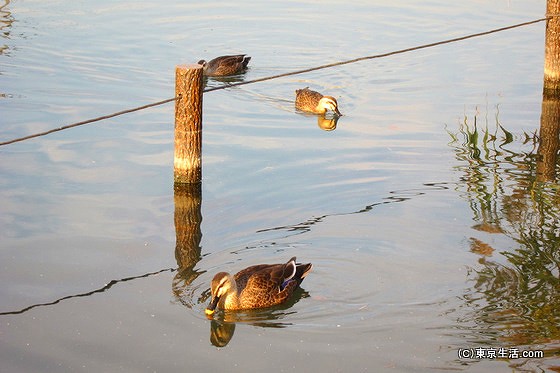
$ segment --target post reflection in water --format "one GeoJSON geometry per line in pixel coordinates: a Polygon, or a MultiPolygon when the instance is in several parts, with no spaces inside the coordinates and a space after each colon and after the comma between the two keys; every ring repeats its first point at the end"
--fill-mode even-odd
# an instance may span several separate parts
{"type": "MultiPolygon", "coordinates": [[[[480,267],[469,269],[469,279],[473,284],[464,295],[465,307],[459,321],[464,337],[470,345],[529,347],[537,345],[551,356],[557,353],[560,336],[560,187],[558,181],[558,146],[560,122],[560,98],[544,96],[539,136],[527,133],[516,137],[504,128],[496,115],[495,131],[491,132],[487,122],[484,129],[478,128],[476,115],[471,124],[466,118],[457,134],[450,133],[458,164],[457,169],[461,174],[461,182],[457,187],[471,208],[475,223],[470,241],[471,251],[480,256],[480,267]],[[495,247],[484,240],[492,240],[491,235],[505,235],[510,240],[492,239],[494,246],[504,242],[514,242],[513,247],[495,247]]],[[[529,362],[518,360],[516,364],[529,362]]]]}
{"type": "Polygon", "coordinates": [[[175,256],[178,267],[178,271],[174,278],[172,286],[173,291],[177,299],[184,303],[186,301],[192,303],[186,304],[190,309],[193,305],[192,294],[193,289],[189,286],[202,272],[195,271],[194,268],[201,258],[201,247],[200,245],[202,237],[201,227],[202,217],[201,209],[202,199],[202,188],[201,183],[183,184],[176,183],[174,187],[174,201],[175,207],[174,218],[176,234],[176,239],[175,256]],[[191,294],[185,294],[186,291],[191,294]]]}
{"type": "Polygon", "coordinates": [[[557,176],[556,171],[559,146],[560,122],[560,92],[555,94],[548,91],[543,94],[543,99],[541,117],[540,132],[539,136],[540,140],[538,149],[537,168],[537,180],[543,182],[554,182],[557,176]]]}

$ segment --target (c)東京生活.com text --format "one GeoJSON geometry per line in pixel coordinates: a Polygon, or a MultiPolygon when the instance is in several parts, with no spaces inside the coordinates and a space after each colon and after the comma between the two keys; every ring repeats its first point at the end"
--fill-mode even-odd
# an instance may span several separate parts
{"type": "Polygon", "coordinates": [[[458,348],[458,357],[461,359],[472,359],[476,360],[489,359],[507,359],[530,358],[544,358],[544,350],[524,350],[514,347],[476,347],[474,348],[458,348]]]}

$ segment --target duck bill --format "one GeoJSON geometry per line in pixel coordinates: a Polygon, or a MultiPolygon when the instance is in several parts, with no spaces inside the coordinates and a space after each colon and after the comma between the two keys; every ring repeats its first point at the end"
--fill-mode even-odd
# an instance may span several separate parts
{"type": "Polygon", "coordinates": [[[342,117],[342,115],[338,109],[339,108],[335,108],[334,112],[336,115],[340,117],[341,115],[342,117]]]}
{"type": "Polygon", "coordinates": [[[213,315],[219,301],[219,296],[218,298],[217,296],[213,298],[211,302],[205,310],[205,314],[209,316],[213,315]]]}

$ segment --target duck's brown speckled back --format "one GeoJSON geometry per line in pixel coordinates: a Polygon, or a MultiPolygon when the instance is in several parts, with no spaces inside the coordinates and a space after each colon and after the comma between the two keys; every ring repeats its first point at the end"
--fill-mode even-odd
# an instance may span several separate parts
{"type": "Polygon", "coordinates": [[[203,74],[206,76],[218,77],[216,76],[226,76],[239,74],[245,72],[251,57],[244,54],[237,55],[233,55],[221,56],[213,59],[208,62],[204,60],[201,60],[197,63],[203,66],[203,74]]]}
{"type": "Polygon", "coordinates": [[[279,264],[264,264],[252,266],[242,270],[233,276],[223,272],[216,275],[212,282],[212,300],[206,312],[210,315],[216,307],[233,310],[270,307],[282,303],[288,299],[299,286],[312,267],[311,263],[304,264],[296,263],[296,258],[292,257],[287,263],[279,264]]]}

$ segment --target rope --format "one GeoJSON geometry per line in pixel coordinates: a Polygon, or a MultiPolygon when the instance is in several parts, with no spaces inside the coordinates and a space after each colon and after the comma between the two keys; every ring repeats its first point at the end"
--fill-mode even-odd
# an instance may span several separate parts
{"type": "MultiPolygon", "coordinates": [[[[204,89],[204,93],[233,87],[256,83],[289,76],[301,74],[327,68],[349,64],[367,60],[381,58],[428,48],[465,40],[521,27],[549,20],[559,15],[555,14],[547,14],[546,17],[534,20],[494,29],[482,32],[422,45],[403,49],[390,52],[341,61],[296,71],[235,83],[227,84],[221,86],[204,89]]],[[[34,134],[19,138],[13,139],[8,141],[0,142],[0,146],[7,145],[71,128],[87,124],[129,113],[160,105],[181,99],[179,97],[175,97],[153,103],[130,109],[63,126],[43,132],[34,134]]]]}
{"type": "Polygon", "coordinates": [[[102,116],[67,125],[52,129],[46,131],[7,141],[3,142],[0,142],[0,146],[6,145],[22,141],[56,132],[75,127],[87,124],[129,113],[160,105],[177,100],[180,97],[178,97],[168,99],[145,105],[121,111],[115,113],[102,116]]]}
{"type": "Polygon", "coordinates": [[[546,17],[535,20],[495,29],[487,31],[446,40],[422,45],[399,50],[375,55],[362,57],[323,65],[311,68],[256,79],[242,82],[229,84],[226,86],[221,86],[208,89],[203,92],[207,92],[238,86],[255,83],[278,78],[305,73],[327,68],[349,64],[361,61],[385,57],[432,47],[469,39],[503,31],[529,25],[547,20],[553,17],[546,17]]]}

